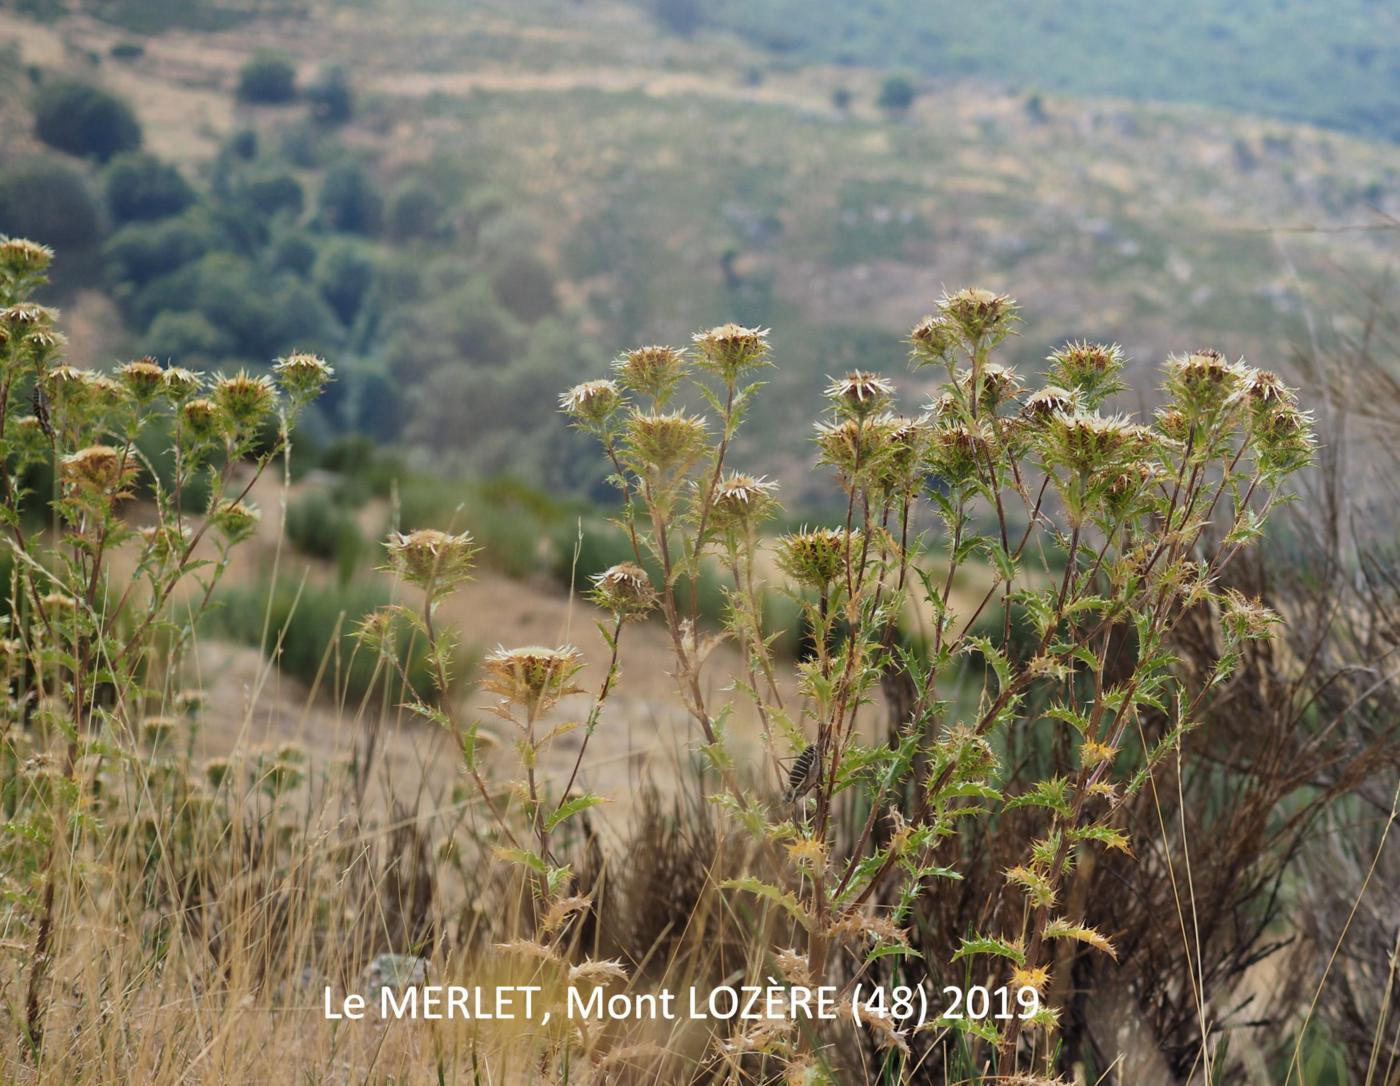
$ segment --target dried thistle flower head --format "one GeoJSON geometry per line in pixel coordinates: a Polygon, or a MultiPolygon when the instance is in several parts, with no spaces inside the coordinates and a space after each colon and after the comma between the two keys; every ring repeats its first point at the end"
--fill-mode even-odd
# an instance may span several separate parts
{"type": "Polygon", "coordinates": [[[1204,412],[1213,414],[1244,389],[1250,372],[1249,367],[1241,363],[1229,363],[1219,351],[1211,349],[1200,349],[1188,355],[1170,357],[1167,362],[1168,378],[1166,384],[1167,390],[1188,413],[1204,412]]]}
{"type": "Polygon", "coordinates": [[[145,719],[142,723],[142,736],[146,743],[153,748],[159,748],[175,735],[178,727],[178,721],[168,716],[153,716],[145,719]]]}
{"type": "Polygon", "coordinates": [[[230,544],[237,544],[251,537],[256,530],[261,518],[260,512],[254,505],[241,501],[225,500],[209,513],[209,518],[213,525],[230,544]]]}
{"type": "Polygon", "coordinates": [[[61,465],[61,475],[65,483],[75,489],[93,495],[106,495],[112,492],[122,480],[123,470],[122,456],[115,448],[103,445],[93,445],[80,450],[63,458],[61,465]]]}
{"type": "Polygon", "coordinates": [[[1047,385],[1029,396],[1022,407],[1022,416],[1030,420],[1043,420],[1054,414],[1062,412],[1074,412],[1078,406],[1078,398],[1076,394],[1056,385],[1047,385]]]}
{"type": "Polygon", "coordinates": [[[594,586],[592,596],[597,605],[621,618],[633,618],[642,616],[655,607],[658,598],[646,570],[631,561],[613,566],[591,578],[594,586]]]}
{"type": "Polygon", "coordinates": [[[334,376],[334,369],[325,360],[314,354],[301,352],[291,354],[276,361],[274,367],[281,388],[294,403],[305,403],[319,394],[334,376]]]}
{"type": "Polygon", "coordinates": [[[848,550],[859,548],[860,532],[847,533],[844,529],[804,529],[783,535],[777,540],[776,559],[779,568],[801,586],[824,592],[845,572],[848,550]]]}
{"type": "Polygon", "coordinates": [[[886,409],[892,401],[895,391],[893,384],[887,379],[872,372],[857,370],[838,378],[831,379],[825,391],[826,397],[832,401],[839,412],[855,417],[865,417],[886,409]]]}
{"type": "Polygon", "coordinates": [[[896,451],[896,434],[901,433],[903,420],[887,414],[864,419],[849,418],[833,423],[818,423],[816,439],[819,451],[819,462],[832,465],[848,480],[877,480],[888,472],[890,455],[896,451]]]}
{"type": "Polygon", "coordinates": [[[949,295],[945,294],[938,302],[939,311],[960,329],[963,337],[968,343],[994,345],[1002,340],[1012,329],[1018,318],[1018,308],[1013,298],[986,289],[966,288],[949,295]]]}
{"type": "Polygon", "coordinates": [[[555,648],[533,646],[511,649],[500,647],[485,658],[482,665],[486,673],[483,685],[486,689],[500,695],[508,701],[526,708],[532,714],[548,710],[564,696],[578,691],[571,681],[582,667],[581,653],[568,645],[555,648]]]}
{"type": "Polygon", "coordinates": [[[1019,377],[1010,369],[997,363],[988,362],[974,369],[965,369],[958,374],[957,383],[967,401],[975,404],[979,412],[993,412],[1003,403],[1017,395],[1022,387],[1019,377]]]}
{"type": "Polygon", "coordinates": [[[136,401],[141,404],[148,404],[163,390],[164,372],[162,368],[154,359],[148,357],[128,362],[121,366],[118,373],[121,382],[136,401]]]}
{"type": "Polygon", "coordinates": [[[276,393],[271,381],[264,375],[253,376],[242,370],[234,375],[217,378],[211,397],[237,429],[250,430],[259,425],[273,408],[276,401],[276,393]]]}
{"type": "Polygon", "coordinates": [[[778,485],[766,478],[738,472],[731,472],[716,484],[712,505],[712,517],[714,525],[721,530],[743,529],[752,526],[770,514],[776,503],[774,496],[778,485]]]}
{"type": "Polygon", "coordinates": [[[734,323],[727,323],[696,334],[693,339],[699,354],[700,366],[717,374],[727,383],[731,383],[748,371],[768,364],[769,345],[767,329],[748,328],[734,323]]]}
{"type": "Polygon", "coordinates": [[[1293,390],[1287,387],[1276,374],[1270,371],[1250,368],[1245,380],[1245,395],[1256,418],[1262,418],[1276,410],[1286,407],[1296,408],[1297,400],[1293,390]]]}
{"type": "Polygon", "coordinates": [[[141,529],[140,534],[146,546],[154,556],[161,560],[165,560],[182,555],[190,540],[190,533],[187,529],[171,524],[158,524],[141,529]]]}
{"type": "Polygon", "coordinates": [[[204,768],[205,777],[209,784],[216,789],[220,787],[229,779],[233,769],[233,762],[227,757],[215,757],[206,762],[204,768]]]}
{"type": "Polygon", "coordinates": [[[575,385],[560,397],[560,408],[578,423],[587,428],[601,428],[622,404],[622,397],[616,381],[603,379],[585,382],[575,385]]]}
{"type": "Polygon", "coordinates": [[[389,556],[391,569],[406,580],[437,598],[461,585],[469,578],[477,548],[469,531],[453,535],[436,529],[421,529],[410,533],[391,533],[385,544],[389,556]]]}
{"type": "Polygon", "coordinates": [[[960,327],[948,317],[940,314],[924,316],[911,332],[910,339],[912,346],[911,356],[917,365],[947,364],[950,356],[961,340],[960,327]]]}
{"type": "Polygon", "coordinates": [[[226,417],[219,405],[212,400],[204,398],[190,400],[184,404],[181,413],[183,423],[189,435],[197,442],[211,441],[223,435],[226,417]]]}
{"type": "Polygon", "coordinates": [[[1042,431],[1045,458],[1048,462],[1061,465],[1081,475],[1113,472],[1125,463],[1150,453],[1155,443],[1151,431],[1120,416],[1106,416],[1089,412],[1054,415],[1042,431]]]}
{"type": "Polygon", "coordinates": [[[1281,622],[1280,616],[1257,599],[1248,597],[1238,590],[1231,588],[1224,591],[1221,597],[1221,624],[1227,636],[1235,641],[1268,639],[1274,626],[1281,622]]]}
{"type": "Polygon", "coordinates": [[[642,466],[661,470],[682,469],[689,466],[704,449],[708,438],[708,429],[703,419],[689,415],[682,411],[646,413],[634,410],[629,417],[626,426],[626,444],[630,457],[642,466]]]}
{"type": "Polygon", "coordinates": [[[0,236],[0,273],[12,280],[22,280],[43,274],[49,267],[55,255],[51,248],[27,239],[0,236]]]}
{"type": "Polygon", "coordinates": [[[26,335],[39,328],[49,328],[56,324],[59,317],[59,310],[36,303],[27,301],[13,304],[0,309],[0,324],[7,326],[13,334],[26,335]]]}
{"type": "Polygon", "coordinates": [[[928,469],[951,487],[959,488],[973,481],[993,454],[993,444],[980,421],[960,421],[932,429],[928,445],[928,469]]]}
{"type": "Polygon", "coordinates": [[[659,403],[668,399],[687,370],[683,352],[670,346],[650,345],[629,351],[613,363],[621,387],[636,393],[651,397],[659,403]]]}
{"type": "Polygon", "coordinates": [[[164,371],[163,378],[165,395],[173,402],[182,403],[198,393],[202,389],[203,375],[195,371],[180,367],[170,367],[164,371]]]}
{"type": "Polygon", "coordinates": [[[1256,460],[1261,471],[1270,479],[1276,479],[1310,465],[1315,457],[1316,443],[1311,415],[1286,404],[1255,420],[1252,432],[1256,460]]]}
{"type": "Polygon", "coordinates": [[[1051,382],[1079,394],[1085,407],[1095,408],[1108,396],[1124,389],[1120,377],[1124,364],[1124,353],[1118,344],[1108,345],[1081,341],[1067,343],[1049,356],[1050,367],[1047,375],[1051,382]]]}

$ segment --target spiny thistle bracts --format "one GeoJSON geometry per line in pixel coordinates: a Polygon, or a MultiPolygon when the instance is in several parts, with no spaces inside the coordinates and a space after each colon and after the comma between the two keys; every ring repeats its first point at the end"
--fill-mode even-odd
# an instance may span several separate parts
{"type": "Polygon", "coordinates": [[[503,697],[506,701],[523,707],[532,714],[548,710],[563,697],[578,690],[571,681],[582,667],[582,658],[577,649],[567,645],[555,648],[530,646],[512,649],[498,648],[484,659],[482,665],[485,675],[482,687],[503,697]]]}

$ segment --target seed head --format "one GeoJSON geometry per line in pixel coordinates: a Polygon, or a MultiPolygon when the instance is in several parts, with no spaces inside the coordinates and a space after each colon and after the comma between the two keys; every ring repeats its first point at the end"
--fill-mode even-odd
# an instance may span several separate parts
{"type": "Polygon", "coordinates": [[[120,380],[134,399],[140,404],[149,404],[164,388],[164,370],[154,359],[148,357],[125,363],[119,371],[120,380]]]}
{"type": "Polygon", "coordinates": [[[699,365],[717,374],[728,383],[734,381],[745,372],[768,364],[769,345],[767,340],[768,330],[746,327],[733,323],[727,323],[695,335],[693,339],[699,354],[699,365]]]}
{"type": "Polygon", "coordinates": [[[703,419],[688,415],[682,411],[645,413],[634,410],[628,418],[626,429],[627,446],[631,456],[643,466],[662,470],[683,469],[689,466],[704,448],[708,437],[707,427],[703,419]]]}
{"type": "Polygon", "coordinates": [[[892,401],[895,390],[893,385],[888,379],[867,371],[855,370],[839,378],[831,379],[825,393],[841,414],[862,418],[886,409],[892,401]]]}
{"type": "Polygon", "coordinates": [[[225,500],[209,513],[209,517],[211,522],[230,544],[237,544],[251,537],[260,522],[261,515],[259,510],[251,504],[240,501],[225,500]]]}
{"type": "Polygon", "coordinates": [[[928,460],[929,470],[951,487],[960,487],[976,479],[982,466],[992,456],[993,444],[980,421],[967,421],[934,428],[930,434],[928,460]]]}
{"type": "Polygon", "coordinates": [[[225,781],[229,779],[233,766],[231,760],[225,757],[215,757],[206,762],[204,768],[205,778],[212,787],[216,789],[222,786],[225,781]]]}
{"type": "Polygon", "coordinates": [[[917,365],[946,364],[950,354],[960,341],[960,330],[958,325],[946,315],[926,315],[911,331],[912,357],[917,365]]]}
{"type": "Polygon", "coordinates": [[[658,597],[645,570],[635,563],[627,562],[613,566],[591,578],[594,586],[592,598],[598,606],[624,619],[640,617],[655,607],[658,597]]]}
{"type": "Polygon", "coordinates": [[[574,647],[565,645],[557,648],[534,646],[512,649],[498,648],[482,661],[486,676],[483,687],[534,713],[546,711],[566,695],[578,691],[571,681],[582,667],[582,657],[574,647]]]}
{"type": "Polygon", "coordinates": [[[237,375],[218,377],[211,397],[237,429],[248,430],[259,425],[275,405],[276,393],[271,381],[265,376],[253,376],[241,370],[237,375]]]}
{"type": "Polygon", "coordinates": [[[1277,408],[1261,419],[1256,419],[1253,431],[1256,459],[1262,472],[1273,480],[1308,466],[1313,462],[1316,446],[1311,416],[1290,405],[1277,408]]]}
{"type": "Polygon", "coordinates": [[[18,302],[0,310],[0,323],[10,328],[13,334],[26,335],[39,328],[48,328],[56,324],[59,316],[58,310],[32,302],[18,302]]]}
{"type": "Polygon", "coordinates": [[[421,529],[410,533],[391,533],[385,544],[389,556],[391,569],[410,583],[425,590],[435,599],[451,591],[469,579],[474,557],[478,550],[469,531],[454,535],[435,529],[421,529]]]}
{"type": "Polygon", "coordinates": [[[142,734],[145,741],[152,748],[162,747],[176,732],[179,723],[173,718],[166,716],[156,716],[145,719],[142,723],[142,734]]]}
{"type": "Polygon", "coordinates": [[[188,530],[174,525],[159,524],[142,529],[140,533],[144,543],[153,556],[163,561],[183,554],[189,542],[190,534],[188,530]]]}
{"type": "Polygon", "coordinates": [[[560,397],[560,408],[585,427],[598,428],[603,426],[622,403],[622,397],[616,381],[604,379],[585,382],[574,386],[560,397]]]}
{"type": "Polygon", "coordinates": [[[779,567],[799,585],[824,592],[845,571],[847,550],[858,548],[860,535],[856,532],[848,533],[841,529],[803,529],[797,532],[785,534],[777,540],[776,560],[779,567]]]}
{"type": "Polygon", "coordinates": [[[671,394],[687,370],[683,352],[668,346],[652,345],[631,350],[615,361],[614,368],[622,387],[635,393],[651,397],[658,402],[664,402],[671,394]]]}
{"type": "Polygon", "coordinates": [[[1185,356],[1173,356],[1167,360],[1168,377],[1166,387],[1180,405],[1190,414],[1204,412],[1213,414],[1244,389],[1250,373],[1249,367],[1242,363],[1229,363],[1218,350],[1202,349],[1185,356]]]}
{"type": "Polygon", "coordinates": [[[334,369],[319,356],[309,353],[294,353],[276,361],[274,368],[280,386],[294,403],[306,403],[318,395],[334,375],[334,369]]]}
{"type": "Polygon", "coordinates": [[[1151,431],[1132,423],[1122,416],[1104,416],[1097,413],[1079,412],[1052,416],[1042,432],[1045,459],[1081,474],[1110,472],[1151,451],[1154,441],[1151,431]]]}
{"type": "Polygon", "coordinates": [[[62,458],[61,474],[65,483],[76,490],[92,495],[106,495],[113,491],[121,481],[123,470],[122,458],[116,449],[103,445],[93,445],[62,458]]]}
{"type": "Polygon", "coordinates": [[[970,343],[988,342],[994,344],[1005,338],[1018,319],[1018,308],[1013,298],[984,289],[967,288],[950,295],[944,295],[938,302],[939,311],[960,329],[965,340],[970,343]]]}

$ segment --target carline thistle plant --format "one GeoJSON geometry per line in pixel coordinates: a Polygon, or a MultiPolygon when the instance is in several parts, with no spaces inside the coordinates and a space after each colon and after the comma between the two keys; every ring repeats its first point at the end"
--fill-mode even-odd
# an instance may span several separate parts
{"type": "MultiPolygon", "coordinates": [[[[803,947],[772,947],[772,965],[791,983],[835,983],[845,1000],[862,981],[913,977],[1005,985],[1033,1000],[1034,1013],[1008,1021],[944,1019],[938,1035],[999,1075],[1053,1078],[1057,1008],[1070,979],[1058,971],[1081,954],[1116,955],[1112,939],[1074,915],[1067,890],[1079,860],[1094,849],[1127,849],[1126,807],[1199,718],[1201,703],[1229,677],[1249,641],[1266,637],[1277,618],[1256,602],[1217,587],[1219,573],[1240,549],[1257,542],[1291,475],[1313,460],[1312,421],[1276,375],[1205,349],[1167,360],[1161,408],[1149,424],[1112,411],[1126,362],[1119,346],[1074,341],[1050,353],[1043,382],[1032,381],[995,355],[1020,322],[1014,299],[988,290],[948,293],[910,333],[911,364],[932,395],[923,413],[900,415],[893,380],[865,369],[829,378],[815,436],[816,460],[830,469],[845,498],[841,522],[768,537],[762,527],[780,508],[770,481],[730,469],[726,459],[771,356],[766,332],[729,325],[695,335],[691,351],[651,346],[621,356],[612,381],[584,382],[560,398],[574,425],[596,436],[610,461],[638,577],[657,569],[658,611],[674,652],[678,696],[694,721],[716,803],[759,843],[754,874],[729,885],[777,906],[803,947]],[[958,878],[972,819],[994,834],[1033,824],[1035,835],[1007,843],[1022,858],[1005,870],[1005,904],[986,915],[1020,918],[916,954],[912,931],[942,880],[958,878]],[[796,663],[798,701],[783,700],[762,615],[769,553],[799,609],[810,650],[796,663]],[[1010,735],[1029,728],[1057,729],[1061,754],[1041,781],[1008,794],[1000,753],[1010,735]],[[1204,608],[1216,614],[1225,650],[1212,674],[1196,681],[1177,669],[1172,634],[1185,614],[1204,608]],[[739,767],[726,734],[735,695],[752,701],[763,730],[764,766],[739,767]],[[688,589],[708,564],[732,580],[723,628],[707,628],[688,589]],[[702,678],[712,647],[725,638],[739,646],[745,676],[720,696],[702,678]],[[978,572],[991,586],[970,603],[954,595],[963,574],[978,572]],[[707,419],[668,407],[684,389],[709,406],[707,419]],[[871,704],[882,691],[892,714],[883,735],[871,704]]],[[[726,1043],[787,1061],[795,1073],[825,1066],[810,1040],[768,1023],[726,1043]]],[[[929,1041],[886,1019],[872,1033],[872,1045],[895,1062],[929,1041]]]]}
{"type": "Polygon", "coordinates": [[[110,375],[69,365],[56,311],[29,300],[46,279],[53,251],[26,240],[0,237],[0,529],[12,559],[6,660],[18,661],[0,740],[0,765],[18,770],[0,780],[9,816],[0,852],[5,930],[24,934],[29,950],[21,994],[25,1052],[37,1063],[43,1058],[48,1012],[54,990],[53,963],[72,935],[63,924],[71,903],[89,895],[86,849],[95,849],[100,869],[106,847],[120,847],[121,833],[98,832],[104,799],[95,776],[111,760],[148,768],[149,797],[162,796],[158,764],[179,728],[167,700],[178,696],[151,679],[154,667],[178,677],[200,613],[224,574],[234,548],[253,534],[258,520],[247,494],[275,460],[289,454],[291,427],[334,374],[331,366],[309,354],[275,364],[272,376],[241,373],[213,378],[146,358],[124,362],[110,375]],[[124,513],[139,491],[149,495],[154,523],[138,528],[124,513]],[[159,473],[142,452],[151,437],[165,444],[174,467],[159,473]],[[47,472],[58,484],[46,495],[33,486],[47,472]],[[200,478],[209,497],[192,506],[189,496],[200,478]],[[261,436],[270,422],[277,435],[268,443],[261,436]]]}

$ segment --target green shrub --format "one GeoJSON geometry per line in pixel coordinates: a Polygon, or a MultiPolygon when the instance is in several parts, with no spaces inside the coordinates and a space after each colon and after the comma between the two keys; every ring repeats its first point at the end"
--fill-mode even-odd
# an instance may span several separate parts
{"type": "Polygon", "coordinates": [[[339,67],[331,67],[324,72],[317,81],[307,88],[305,96],[317,121],[327,124],[344,124],[352,118],[354,111],[354,96],[345,71],[339,67]]]}
{"type": "Polygon", "coordinates": [[[876,104],[882,109],[897,113],[904,112],[912,106],[917,94],[914,84],[904,75],[891,75],[885,79],[881,86],[876,104]]]}
{"type": "Polygon", "coordinates": [[[237,187],[238,202],[255,211],[263,218],[270,218],[282,212],[300,216],[305,206],[305,196],[302,186],[293,174],[280,168],[259,171],[241,179],[237,187]]]}
{"type": "Polygon", "coordinates": [[[140,148],[143,133],[131,108],[123,101],[103,89],[78,80],[62,79],[44,85],[37,96],[34,109],[35,134],[48,145],[71,154],[105,161],[120,153],[140,148]]]}
{"type": "Polygon", "coordinates": [[[282,104],[293,100],[296,96],[296,71],[290,60],[281,54],[262,52],[249,59],[240,70],[237,94],[238,100],[253,104],[282,104]]]}
{"type": "Polygon", "coordinates": [[[199,312],[166,310],[157,316],[141,341],[144,352],[160,360],[179,359],[193,364],[204,365],[214,364],[229,356],[234,350],[234,342],[231,336],[215,327],[199,312]]]}
{"type": "Polygon", "coordinates": [[[349,233],[374,234],[379,230],[382,218],[382,198],[367,171],[356,162],[341,162],[327,171],[319,196],[319,214],[322,221],[328,228],[349,233]]]}
{"type": "Polygon", "coordinates": [[[0,233],[29,237],[52,246],[86,250],[99,242],[103,232],[102,213],[83,175],[65,162],[45,157],[31,157],[0,172],[0,233]]]}
{"type": "Polygon", "coordinates": [[[325,301],[344,325],[351,325],[373,289],[376,276],[376,265],[373,252],[366,244],[349,239],[337,238],[329,241],[322,248],[316,261],[313,274],[316,285],[325,301]]]}
{"type": "Polygon", "coordinates": [[[182,212],[198,199],[195,191],[175,166],[164,162],[148,152],[126,152],[113,159],[104,170],[103,178],[108,209],[114,221],[121,223],[165,218],[182,212]]]}
{"type": "Polygon", "coordinates": [[[544,261],[531,253],[516,253],[509,256],[492,274],[492,286],[499,301],[522,321],[532,323],[555,312],[557,308],[554,273],[544,261]]]}
{"type": "Polygon", "coordinates": [[[365,550],[365,541],[353,511],[337,503],[333,495],[324,490],[319,489],[308,492],[289,505],[286,517],[286,536],[301,553],[324,560],[335,560],[342,584],[353,575],[365,550]]]}
{"type": "MultiPolygon", "coordinates": [[[[276,581],[233,586],[222,592],[204,624],[205,632],[259,648],[275,658],[281,670],[309,684],[322,675],[322,687],[357,701],[389,680],[392,692],[401,686],[353,636],[357,622],[391,601],[387,585],[375,578],[364,578],[341,585],[328,585],[285,575],[276,581]]],[[[405,643],[398,646],[398,658],[418,688],[426,688],[429,683],[426,655],[421,644],[405,643]]],[[[456,668],[459,675],[467,671],[465,659],[456,668]]]]}
{"type": "Polygon", "coordinates": [[[188,214],[151,223],[134,223],[123,227],[103,245],[103,256],[109,280],[118,288],[130,291],[195,261],[224,244],[221,234],[204,212],[197,209],[188,214]]]}
{"type": "Polygon", "coordinates": [[[397,186],[390,199],[387,217],[389,233],[397,240],[407,240],[433,237],[441,231],[444,210],[441,198],[430,185],[415,179],[410,179],[397,186]]]}

